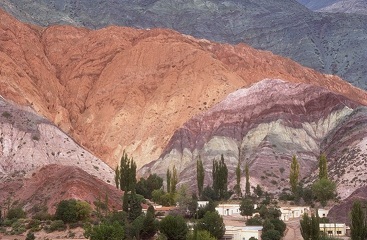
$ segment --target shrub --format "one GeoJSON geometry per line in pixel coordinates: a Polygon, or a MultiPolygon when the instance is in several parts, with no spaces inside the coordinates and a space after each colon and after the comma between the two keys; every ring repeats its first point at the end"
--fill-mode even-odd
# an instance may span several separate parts
{"type": "Polygon", "coordinates": [[[8,219],[17,219],[24,218],[26,217],[26,213],[24,211],[21,207],[15,207],[17,208],[13,208],[8,211],[7,216],[8,219]]]}
{"type": "Polygon", "coordinates": [[[69,223],[86,220],[89,216],[91,212],[91,208],[89,204],[85,202],[81,201],[78,201],[74,199],[70,199],[68,200],[64,200],[59,203],[57,207],[55,215],[55,219],[61,220],[66,223],[69,223]]]}
{"type": "Polygon", "coordinates": [[[35,240],[35,236],[33,232],[29,231],[26,236],[25,240],[35,240]]]}
{"type": "Polygon", "coordinates": [[[18,235],[24,233],[26,231],[26,227],[25,227],[24,223],[18,220],[16,221],[11,225],[12,229],[10,233],[12,235],[18,235]]]}
{"type": "Polygon", "coordinates": [[[58,231],[62,231],[66,230],[66,226],[64,222],[61,220],[56,220],[52,222],[48,229],[45,229],[49,232],[58,231]]]}
{"type": "Polygon", "coordinates": [[[41,230],[40,223],[41,223],[40,220],[36,219],[33,219],[29,221],[27,225],[27,229],[31,229],[32,233],[33,232],[41,230]]]}

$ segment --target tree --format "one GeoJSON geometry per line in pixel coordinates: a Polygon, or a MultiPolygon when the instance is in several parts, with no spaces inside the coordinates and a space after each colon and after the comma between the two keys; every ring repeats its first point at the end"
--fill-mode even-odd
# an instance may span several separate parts
{"type": "MultiPolygon", "coordinates": [[[[16,219],[25,218],[26,216],[26,214],[24,210],[20,207],[14,207],[16,208],[12,208],[8,210],[7,215],[6,214],[7,219],[16,219]]],[[[0,211],[1,213],[1,209],[0,207],[0,211]]]]}
{"type": "Polygon", "coordinates": [[[172,172],[171,183],[170,181],[171,188],[170,193],[172,194],[176,193],[176,186],[178,182],[177,170],[176,169],[174,165],[172,172]]]}
{"type": "Polygon", "coordinates": [[[261,238],[263,240],[280,240],[281,238],[281,234],[276,230],[272,229],[262,233],[261,238]]]}
{"type": "Polygon", "coordinates": [[[258,197],[262,197],[263,193],[263,191],[260,185],[258,183],[254,191],[255,193],[258,197]]]}
{"type": "Polygon", "coordinates": [[[213,189],[215,193],[218,197],[220,199],[225,199],[227,196],[228,175],[228,170],[226,165],[224,161],[224,157],[222,153],[221,158],[222,159],[218,162],[213,160],[213,174],[212,172],[213,180],[213,189]]]}
{"type": "Polygon", "coordinates": [[[114,177],[116,188],[119,188],[120,180],[120,172],[118,164],[115,169],[115,177],[114,177]]]}
{"type": "Polygon", "coordinates": [[[322,178],[314,183],[312,186],[312,192],[315,197],[316,195],[317,200],[320,201],[320,202],[322,206],[326,206],[327,201],[335,197],[336,184],[330,180],[326,178],[322,178]]]}
{"type": "Polygon", "coordinates": [[[246,196],[249,196],[250,194],[250,189],[249,174],[249,168],[248,163],[246,163],[245,168],[245,173],[246,181],[245,190],[246,196]]]}
{"type": "Polygon", "coordinates": [[[204,183],[205,173],[202,161],[200,157],[200,155],[197,161],[197,183],[199,198],[202,194],[204,183]]]}
{"type": "Polygon", "coordinates": [[[327,164],[327,160],[325,154],[321,154],[319,160],[319,177],[320,181],[322,179],[328,179],[327,164]]]}
{"type": "Polygon", "coordinates": [[[204,230],[198,230],[195,228],[193,232],[189,233],[186,240],[216,240],[216,238],[211,235],[208,231],[204,230]]]}
{"type": "Polygon", "coordinates": [[[208,204],[204,205],[206,206],[200,207],[198,208],[197,215],[198,219],[200,219],[204,217],[205,213],[210,212],[216,212],[216,205],[213,201],[209,200],[208,204]]]}
{"type": "Polygon", "coordinates": [[[141,201],[140,201],[135,193],[133,193],[129,195],[129,203],[128,201],[129,206],[128,213],[128,217],[129,221],[133,221],[142,214],[142,212],[141,201]]]}
{"type": "Polygon", "coordinates": [[[161,220],[160,225],[160,230],[167,238],[167,240],[185,240],[188,232],[188,228],[186,223],[183,217],[178,215],[179,216],[175,216],[169,215],[167,216],[161,220]]]}
{"type": "Polygon", "coordinates": [[[136,164],[132,158],[130,159],[125,151],[123,151],[123,154],[120,161],[120,167],[119,172],[120,176],[118,180],[119,182],[120,189],[127,192],[131,191],[135,191],[136,181],[136,168],[137,168],[136,164]]]}
{"type": "Polygon", "coordinates": [[[290,179],[291,189],[294,194],[296,193],[297,188],[298,184],[299,172],[299,165],[296,157],[295,154],[292,158],[292,160],[290,168],[290,179]]]}
{"type": "Polygon", "coordinates": [[[93,226],[89,225],[85,228],[84,236],[89,239],[92,240],[117,240],[124,239],[125,235],[124,229],[122,225],[121,225],[117,222],[112,223],[114,224],[103,223],[102,224],[93,226]]]}
{"type": "Polygon", "coordinates": [[[351,231],[351,240],[362,240],[366,238],[367,234],[366,230],[365,214],[363,211],[361,203],[358,201],[354,201],[352,209],[350,213],[351,227],[350,225],[351,231]]]}
{"type": "Polygon", "coordinates": [[[200,230],[204,230],[209,231],[211,235],[217,239],[221,239],[223,236],[225,232],[225,226],[223,220],[223,218],[219,215],[217,211],[213,211],[215,212],[206,212],[204,216],[198,223],[198,229],[200,230]]]}
{"type": "Polygon", "coordinates": [[[247,199],[249,198],[244,198],[241,202],[240,208],[240,212],[242,216],[247,216],[245,217],[251,216],[252,216],[252,215],[254,211],[254,205],[252,201],[253,200],[247,199]]]}
{"type": "Polygon", "coordinates": [[[146,216],[145,216],[143,224],[144,228],[142,230],[140,235],[142,239],[151,239],[156,233],[158,229],[158,222],[155,218],[155,211],[153,206],[149,206],[147,210],[146,216]]]}
{"type": "Polygon", "coordinates": [[[169,193],[171,189],[171,173],[168,167],[166,174],[167,188],[167,192],[169,193]]]}
{"type": "Polygon", "coordinates": [[[236,169],[236,184],[234,188],[235,191],[238,198],[242,197],[241,184],[241,172],[240,163],[240,159],[238,159],[238,163],[236,169]]]}
{"type": "Polygon", "coordinates": [[[156,174],[150,174],[148,178],[147,179],[141,178],[140,179],[138,183],[136,185],[136,193],[141,195],[148,199],[152,199],[152,193],[154,190],[161,189],[163,185],[163,179],[156,174]]]}
{"type": "Polygon", "coordinates": [[[311,216],[311,218],[307,215],[309,214],[304,213],[301,220],[300,219],[301,233],[304,240],[319,240],[320,236],[319,222],[319,218],[316,214],[316,217],[313,213],[311,216]]]}

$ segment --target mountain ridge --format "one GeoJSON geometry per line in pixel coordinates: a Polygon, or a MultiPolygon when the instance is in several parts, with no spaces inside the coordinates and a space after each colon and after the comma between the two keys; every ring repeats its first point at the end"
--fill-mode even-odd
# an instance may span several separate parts
{"type": "Polygon", "coordinates": [[[256,1],[252,0],[240,1],[230,0],[224,1],[207,1],[203,0],[186,2],[161,0],[157,1],[136,1],[112,2],[108,4],[94,1],[40,1],[32,3],[8,0],[1,5],[20,19],[43,25],[47,25],[51,23],[66,23],[93,28],[99,28],[111,25],[117,25],[135,27],[144,29],[161,27],[174,29],[180,32],[202,38],[235,44],[244,42],[258,49],[266,49],[278,54],[286,56],[304,65],[325,73],[338,75],[363,89],[367,89],[366,81],[367,71],[364,64],[367,60],[365,54],[357,49],[367,48],[364,40],[367,35],[367,16],[348,14],[317,13],[307,9],[295,0],[271,1],[256,1]]]}

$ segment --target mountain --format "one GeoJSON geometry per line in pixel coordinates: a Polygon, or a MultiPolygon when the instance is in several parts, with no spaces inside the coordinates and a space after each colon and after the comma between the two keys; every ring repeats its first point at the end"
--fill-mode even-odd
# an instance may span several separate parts
{"type": "Polygon", "coordinates": [[[1,181],[14,177],[23,177],[31,174],[35,171],[44,166],[51,164],[57,164],[67,166],[72,166],[81,168],[89,174],[109,183],[114,183],[114,172],[109,166],[86,150],[77,143],[48,120],[39,116],[27,107],[22,107],[6,101],[0,97],[0,177],[1,181]]]}
{"type": "MultiPolygon", "coordinates": [[[[247,0],[243,1],[233,0],[220,1],[214,0],[209,1],[205,0],[186,1],[176,0],[156,0],[112,1],[106,2],[87,0],[78,1],[70,0],[59,1],[49,0],[32,1],[22,0],[8,0],[0,2],[0,6],[21,20],[44,26],[63,23],[91,28],[99,28],[114,25],[127,26],[141,28],[170,28],[195,37],[234,44],[242,42],[259,49],[265,49],[290,58],[304,65],[325,73],[338,75],[360,88],[367,89],[367,70],[366,66],[367,58],[365,52],[359,49],[367,49],[367,16],[354,14],[334,14],[313,12],[294,0],[247,0]]],[[[331,1],[320,1],[329,5],[331,1]]]]}
{"type": "MultiPolygon", "coordinates": [[[[196,168],[196,160],[200,157],[203,162],[206,175],[206,184],[211,182],[211,172],[213,159],[219,160],[222,153],[228,168],[229,183],[230,189],[236,184],[235,170],[239,161],[242,169],[248,162],[251,177],[250,182],[254,188],[258,183],[267,190],[273,192],[279,192],[289,187],[289,172],[292,156],[296,155],[300,164],[300,178],[307,177],[317,170],[319,154],[325,152],[329,161],[329,168],[331,178],[342,183],[338,185],[338,192],[342,193],[341,198],[349,195],[345,190],[361,186],[366,184],[367,166],[359,163],[366,161],[367,151],[367,107],[324,88],[302,83],[291,83],[280,80],[274,80],[268,79],[254,84],[250,87],[237,90],[230,94],[222,101],[205,111],[193,117],[175,132],[160,157],[155,161],[140,169],[140,174],[145,175],[156,173],[164,176],[167,169],[175,166],[180,175],[181,183],[186,183],[196,190],[196,172],[191,170],[196,168]],[[359,180],[350,178],[357,173],[359,180]],[[347,165],[359,166],[357,170],[347,165]],[[356,152],[360,153],[360,158],[356,159],[356,152]],[[337,175],[336,171],[343,172],[337,175]]],[[[242,178],[243,190],[245,182],[242,178]]]]}
{"type": "Polygon", "coordinates": [[[316,0],[296,0],[307,7],[312,10],[321,12],[342,13],[362,14],[365,15],[367,14],[367,5],[366,1],[362,0],[326,0],[322,1],[316,0]]]}
{"type": "Polygon", "coordinates": [[[332,222],[336,222],[341,223],[339,222],[345,223],[350,226],[350,211],[352,210],[353,202],[358,201],[362,202],[360,203],[365,203],[367,200],[367,186],[363,186],[354,191],[351,195],[340,203],[332,207],[329,212],[327,216],[330,220],[332,222]]]}
{"type": "Polygon", "coordinates": [[[111,166],[115,166],[124,149],[134,157],[139,167],[159,157],[174,132],[193,116],[221,101],[231,92],[266,78],[278,78],[293,82],[302,82],[324,87],[334,92],[348,97],[356,102],[367,105],[367,93],[354,87],[335,76],[321,74],[313,70],[303,67],[289,59],[277,56],[269,52],[256,50],[243,44],[235,45],[221,44],[202,39],[198,39],[169,30],[158,29],[144,30],[116,27],[110,27],[94,31],[70,26],[55,26],[44,28],[22,23],[0,10],[0,61],[2,68],[0,74],[0,94],[5,98],[31,108],[53,122],[82,146],[111,166]]]}
{"type": "Polygon", "coordinates": [[[77,167],[71,166],[64,166],[53,164],[44,166],[26,177],[16,177],[11,179],[7,179],[0,182],[0,190],[2,194],[0,196],[0,202],[1,206],[7,206],[7,203],[11,203],[20,204],[29,214],[34,214],[44,207],[47,207],[49,213],[54,213],[57,205],[60,201],[70,199],[76,199],[86,201],[90,203],[94,209],[94,203],[99,201],[106,203],[106,196],[108,197],[107,202],[109,208],[118,210],[122,208],[122,191],[88,173],[77,167]]]}

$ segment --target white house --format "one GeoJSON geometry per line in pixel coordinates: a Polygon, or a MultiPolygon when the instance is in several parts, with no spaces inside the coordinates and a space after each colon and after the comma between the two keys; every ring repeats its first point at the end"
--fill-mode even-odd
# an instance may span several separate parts
{"type": "Polygon", "coordinates": [[[198,208],[203,207],[205,207],[208,203],[209,205],[209,201],[197,201],[198,205],[198,208]]]}
{"type": "Polygon", "coordinates": [[[219,215],[223,216],[236,215],[240,215],[240,204],[220,204],[215,208],[219,215]]]}
{"type": "Polygon", "coordinates": [[[296,218],[303,217],[301,216],[305,213],[309,213],[310,212],[310,208],[309,207],[301,206],[300,207],[296,206],[292,207],[282,207],[278,209],[281,211],[281,215],[280,219],[284,221],[287,221],[291,219],[296,218]]]}
{"type": "Polygon", "coordinates": [[[330,236],[345,236],[346,234],[346,230],[347,228],[345,224],[343,223],[321,223],[319,224],[320,228],[320,231],[325,233],[330,236]]]}
{"type": "Polygon", "coordinates": [[[261,239],[262,228],[264,227],[260,226],[248,226],[240,227],[230,226],[226,226],[225,229],[226,229],[224,237],[223,236],[222,240],[248,240],[252,237],[256,238],[257,239],[261,239]]]}
{"type": "Polygon", "coordinates": [[[325,209],[318,209],[318,214],[320,218],[327,217],[329,210],[325,209]]]}

